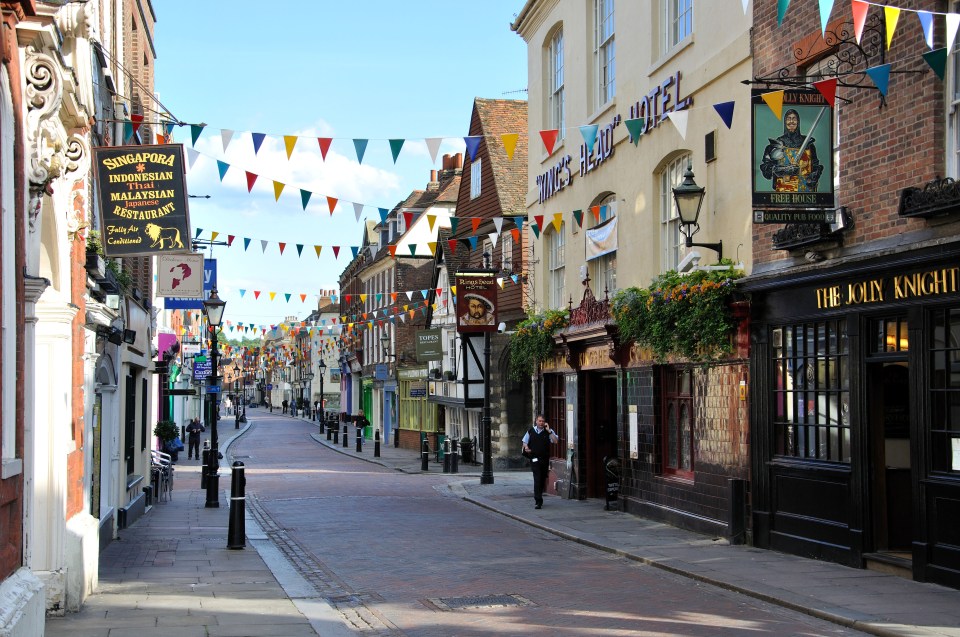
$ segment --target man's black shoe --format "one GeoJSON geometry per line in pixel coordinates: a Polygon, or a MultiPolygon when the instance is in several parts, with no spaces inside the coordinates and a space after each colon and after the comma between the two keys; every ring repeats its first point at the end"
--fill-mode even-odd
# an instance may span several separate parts
{"type": "Polygon", "coordinates": [[[535,507],[535,509],[541,509],[542,507],[542,505],[540,504],[536,504],[535,507]]]}

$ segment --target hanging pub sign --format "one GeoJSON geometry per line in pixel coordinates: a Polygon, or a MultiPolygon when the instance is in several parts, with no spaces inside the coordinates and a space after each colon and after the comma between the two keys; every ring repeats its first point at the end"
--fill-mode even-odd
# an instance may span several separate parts
{"type": "Polygon", "coordinates": [[[96,183],[99,195],[103,247],[106,257],[161,254],[160,253],[190,252],[190,232],[182,144],[146,146],[97,147],[93,152],[96,183]]]}
{"type": "Polygon", "coordinates": [[[456,275],[456,298],[457,332],[490,332],[496,330],[497,322],[497,285],[494,273],[490,272],[461,272],[456,275]]]}
{"type": "Polygon", "coordinates": [[[777,210],[777,214],[754,215],[755,222],[768,223],[809,222],[811,209],[835,209],[833,173],[833,112],[826,100],[816,89],[776,91],[754,90],[752,100],[753,162],[752,178],[753,206],[755,210],[777,210]],[[780,95],[782,93],[782,106],[778,108],[780,95]],[[793,219],[793,210],[800,219],[793,219]]]}

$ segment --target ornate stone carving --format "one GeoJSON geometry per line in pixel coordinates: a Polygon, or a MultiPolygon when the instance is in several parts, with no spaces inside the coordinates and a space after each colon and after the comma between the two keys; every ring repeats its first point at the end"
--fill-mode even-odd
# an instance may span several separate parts
{"type": "Polygon", "coordinates": [[[26,148],[29,158],[28,178],[30,183],[30,200],[28,210],[29,229],[34,232],[43,194],[49,192],[49,183],[61,174],[65,162],[62,155],[63,147],[60,137],[62,129],[54,116],[58,114],[62,101],[63,80],[59,68],[52,57],[39,51],[34,46],[28,46],[26,50],[25,95],[28,106],[26,126],[26,148]]]}
{"type": "Polygon", "coordinates": [[[580,305],[576,308],[572,308],[570,312],[570,319],[569,323],[570,327],[581,326],[601,322],[608,322],[611,318],[610,313],[609,300],[607,299],[600,301],[596,299],[589,285],[590,279],[588,276],[583,282],[585,288],[580,305]]]}

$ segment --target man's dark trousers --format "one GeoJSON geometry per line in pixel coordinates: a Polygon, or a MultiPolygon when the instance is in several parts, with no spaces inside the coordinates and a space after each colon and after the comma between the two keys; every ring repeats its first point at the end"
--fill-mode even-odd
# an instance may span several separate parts
{"type": "Polygon", "coordinates": [[[543,503],[543,492],[545,488],[549,471],[550,445],[550,434],[543,430],[538,434],[532,427],[529,431],[528,446],[532,452],[531,465],[534,481],[534,493],[535,503],[539,508],[543,503]]]}
{"type": "Polygon", "coordinates": [[[534,492],[535,504],[539,505],[543,505],[543,492],[545,488],[549,472],[549,462],[541,459],[532,463],[532,471],[534,482],[534,492]]]}

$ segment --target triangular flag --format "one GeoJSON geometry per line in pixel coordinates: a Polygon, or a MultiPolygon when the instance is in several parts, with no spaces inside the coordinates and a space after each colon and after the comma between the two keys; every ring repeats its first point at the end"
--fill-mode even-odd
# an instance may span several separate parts
{"type": "Polygon", "coordinates": [[[501,140],[507,155],[508,160],[512,160],[515,150],[519,135],[518,133],[510,133],[501,135],[501,140]]]}
{"type": "Polygon", "coordinates": [[[332,141],[332,138],[319,137],[318,140],[319,146],[321,151],[322,159],[325,160],[332,141]]]}
{"type": "Polygon", "coordinates": [[[426,138],[424,141],[430,154],[432,162],[435,164],[439,150],[441,144],[444,138],[426,138]]]}
{"type": "Polygon", "coordinates": [[[396,244],[391,244],[386,247],[388,247],[388,251],[391,257],[391,258],[395,258],[397,246],[396,244]]]}
{"type": "Polygon", "coordinates": [[[368,141],[367,139],[355,139],[353,140],[357,156],[358,163],[362,163],[363,157],[364,156],[368,141]]]}
{"type": "Polygon", "coordinates": [[[560,232],[561,227],[563,219],[562,220],[563,212],[558,212],[553,214],[553,219],[552,224],[556,232],[560,232]]]}
{"type": "Polygon", "coordinates": [[[297,254],[298,252],[298,257],[301,257],[304,246],[303,244],[296,244],[297,254]]]}
{"type": "Polygon", "coordinates": [[[674,125],[683,139],[685,140],[689,113],[685,110],[683,111],[674,111],[667,114],[668,117],[674,125]]]}
{"type": "Polygon", "coordinates": [[[826,27],[829,21],[829,18],[833,8],[834,0],[819,0],[819,8],[822,32],[821,34],[825,36],[826,27]]]}
{"type": "Polygon", "coordinates": [[[428,222],[429,230],[432,232],[436,219],[436,215],[427,214],[426,217],[428,222]]]}
{"type": "Polygon", "coordinates": [[[234,131],[227,129],[221,129],[221,136],[223,151],[226,152],[234,134],[234,131]]]}
{"type": "MultiPolygon", "coordinates": [[[[285,293],[284,295],[287,303],[289,303],[291,296],[291,294],[289,293],[285,293]]],[[[299,332],[299,327],[295,333],[299,332]]]]}
{"type": "Polygon", "coordinates": [[[305,303],[305,300],[307,296],[306,294],[300,294],[301,301],[305,303]]]}
{"type": "Polygon", "coordinates": [[[300,189],[301,198],[302,202],[302,206],[303,210],[305,210],[310,199],[312,194],[311,192],[306,190],[300,189]]]}
{"type": "Polygon", "coordinates": [[[790,4],[790,0],[777,0],[777,23],[778,27],[781,26],[782,22],[790,4]]]}
{"type": "Polygon", "coordinates": [[[784,91],[780,90],[762,94],[761,97],[779,121],[782,117],[782,111],[784,95],[784,91]]]}
{"type": "Polygon", "coordinates": [[[498,237],[499,236],[495,233],[489,233],[488,236],[492,244],[492,249],[495,249],[498,237]]]}
{"type": "Polygon", "coordinates": [[[869,8],[869,4],[861,0],[852,0],[851,7],[854,25],[855,37],[858,44],[860,44],[867,14],[869,8]]]}
{"type": "Polygon", "coordinates": [[[534,215],[534,220],[539,229],[543,228],[544,215],[534,215]]]}
{"type": "Polygon", "coordinates": [[[437,246],[437,242],[428,242],[427,245],[431,255],[436,255],[437,246]]]}
{"type": "Polygon", "coordinates": [[[286,152],[288,160],[290,159],[298,138],[298,136],[284,135],[284,140],[286,152]]]}
{"type": "Polygon", "coordinates": [[[525,217],[521,216],[517,216],[513,217],[513,219],[518,229],[522,229],[525,219],[525,217]]]}
{"type": "Polygon", "coordinates": [[[272,302],[275,299],[276,293],[277,292],[268,292],[269,297],[272,302]]]}
{"type": "Polygon", "coordinates": [[[396,163],[399,154],[405,141],[404,139],[390,139],[389,142],[394,164],[396,163]]]}
{"type": "Polygon", "coordinates": [[[451,234],[456,234],[457,229],[460,219],[461,218],[455,217],[451,217],[450,220],[451,226],[450,224],[451,234]]]}
{"type": "Polygon", "coordinates": [[[266,240],[261,240],[262,253],[265,253],[266,248],[268,244],[268,241],[266,240]]]}
{"type": "Polygon", "coordinates": [[[215,241],[218,236],[219,236],[219,232],[215,231],[211,231],[211,242],[215,241]]]}
{"type": "Polygon", "coordinates": [[[595,205],[590,208],[591,213],[593,214],[595,218],[595,222],[598,223],[600,222],[600,207],[599,205],[595,205]]]}
{"type": "Polygon", "coordinates": [[[918,19],[920,20],[925,40],[929,49],[933,49],[934,45],[934,29],[933,14],[927,11],[918,10],[917,12],[918,19]]]}
{"type": "Polygon", "coordinates": [[[199,156],[199,152],[190,147],[185,150],[187,150],[188,158],[188,165],[192,170],[194,163],[195,165],[196,160],[199,156]]]}
{"type": "Polygon", "coordinates": [[[470,157],[471,161],[474,161],[479,145],[483,138],[482,136],[468,136],[463,138],[466,145],[467,150],[470,157]]]}
{"type": "Polygon", "coordinates": [[[514,284],[517,284],[519,279],[519,276],[516,274],[512,274],[511,277],[510,277],[514,284]]]}
{"type": "Polygon", "coordinates": [[[504,287],[504,278],[502,277],[497,277],[496,280],[497,283],[501,289],[504,287]]]}
{"type": "Polygon", "coordinates": [[[456,239],[450,239],[452,240],[448,240],[448,247],[451,253],[451,254],[455,255],[458,242],[456,239]]]}
{"type": "Polygon", "coordinates": [[[358,222],[361,216],[364,205],[361,203],[353,202],[354,211],[355,213],[355,218],[358,222]]]}
{"type": "Polygon", "coordinates": [[[331,215],[333,214],[338,202],[338,199],[333,197],[328,196],[326,197],[327,201],[329,210],[331,215]]]}
{"type": "Polygon", "coordinates": [[[252,188],[256,181],[259,176],[246,170],[246,182],[247,180],[248,193],[251,192],[252,188]]]}
{"type": "Polygon", "coordinates": [[[886,47],[888,51],[890,48],[901,10],[899,8],[890,6],[885,6],[884,11],[886,27],[886,47]]]}
{"type": "Polygon", "coordinates": [[[246,290],[245,289],[240,289],[239,291],[242,299],[245,294],[246,290]]]}
{"type": "Polygon", "coordinates": [[[351,246],[351,251],[354,259],[356,259],[358,255],[359,250],[359,246],[351,246]]]}
{"type": "Polygon", "coordinates": [[[125,142],[131,140],[134,134],[132,122],[126,121],[124,123],[123,138],[125,142]]]}
{"type": "Polygon", "coordinates": [[[938,77],[942,80],[944,79],[945,67],[947,59],[947,48],[941,48],[923,54],[923,58],[933,70],[938,77]]]}
{"type": "Polygon", "coordinates": [[[258,300],[261,293],[261,291],[255,290],[254,291],[254,295],[256,300],[258,300]]]}
{"type": "Polygon", "coordinates": [[[251,242],[251,238],[244,238],[243,242],[244,244],[244,251],[248,251],[247,250],[251,242]]]}
{"type": "Polygon", "coordinates": [[[731,129],[735,103],[733,100],[728,102],[714,104],[713,107],[720,117],[728,129],[731,129]]]}
{"type": "Polygon", "coordinates": [[[887,94],[891,64],[886,64],[866,69],[866,72],[871,78],[883,96],[886,96],[887,94]]]}
{"type": "Polygon", "coordinates": [[[278,201],[281,194],[285,186],[285,184],[275,181],[273,181],[273,184],[275,196],[275,201],[278,201]]]}
{"type": "Polygon", "coordinates": [[[265,138],[265,134],[261,133],[252,133],[252,140],[254,148],[255,154],[258,154],[260,148],[265,138]]]}
{"type": "Polygon", "coordinates": [[[408,245],[411,256],[416,256],[416,254],[417,244],[413,243],[412,243],[408,245]]]}
{"type": "Polygon", "coordinates": [[[534,223],[529,224],[529,228],[532,230],[535,235],[535,237],[539,239],[540,235],[540,229],[538,223],[534,222],[534,223]]]}
{"type": "Polygon", "coordinates": [[[230,167],[230,165],[220,160],[217,160],[218,169],[221,182],[222,182],[227,172],[230,167]]]}
{"type": "Polygon", "coordinates": [[[476,236],[472,236],[467,239],[471,250],[475,250],[477,247],[478,242],[478,238],[476,236]]]}
{"type": "Polygon", "coordinates": [[[541,130],[539,133],[549,156],[552,153],[558,137],[559,131],[558,129],[551,129],[547,130],[541,130]]]}
{"type": "Polygon", "coordinates": [[[314,247],[318,260],[319,258],[322,250],[322,246],[320,245],[314,245],[314,247]]]}
{"type": "Polygon", "coordinates": [[[196,144],[202,132],[206,125],[191,125],[192,146],[196,144]]]}
{"type": "Polygon", "coordinates": [[[831,108],[833,108],[835,103],[836,88],[838,83],[837,78],[830,78],[832,79],[823,80],[818,82],[814,82],[813,85],[827,101],[831,108]]]}
{"type": "Polygon", "coordinates": [[[624,121],[630,137],[630,139],[635,146],[637,145],[642,134],[645,120],[643,119],[638,118],[634,119],[628,119],[624,121]]]}
{"type": "Polygon", "coordinates": [[[960,27],[960,14],[954,13],[946,13],[946,20],[947,42],[947,50],[952,52],[959,27],[960,27]]]}
{"type": "Polygon", "coordinates": [[[476,233],[480,224],[482,220],[482,218],[478,217],[472,217],[471,219],[472,229],[472,233],[476,233]]]}
{"type": "Polygon", "coordinates": [[[385,223],[388,215],[389,215],[389,210],[384,208],[378,208],[379,215],[381,220],[381,223],[385,223]]]}
{"type": "Polygon", "coordinates": [[[227,243],[228,247],[232,247],[232,243],[233,243],[235,239],[235,235],[228,235],[228,239],[227,243]]]}
{"type": "Polygon", "coordinates": [[[500,235],[502,231],[502,226],[505,218],[501,217],[493,217],[493,221],[497,236],[500,235]]]}
{"type": "Polygon", "coordinates": [[[332,250],[333,250],[335,256],[335,260],[338,259],[339,252],[340,250],[340,246],[332,246],[332,250]]]}
{"type": "Polygon", "coordinates": [[[599,126],[594,124],[595,125],[585,125],[578,127],[587,147],[587,153],[592,154],[596,141],[599,126]]]}
{"type": "Polygon", "coordinates": [[[742,1],[743,12],[746,16],[748,7],[750,0],[742,0],[742,1]]]}
{"type": "Polygon", "coordinates": [[[135,133],[137,132],[142,124],[144,117],[142,114],[131,114],[131,122],[132,132],[135,133]]]}
{"type": "Polygon", "coordinates": [[[403,211],[403,216],[405,227],[409,229],[413,222],[414,213],[410,211],[403,211]]]}

